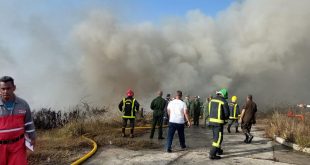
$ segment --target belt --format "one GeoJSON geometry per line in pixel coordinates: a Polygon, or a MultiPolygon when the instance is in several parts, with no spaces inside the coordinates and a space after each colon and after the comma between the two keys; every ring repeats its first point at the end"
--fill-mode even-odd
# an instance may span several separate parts
{"type": "Polygon", "coordinates": [[[11,144],[16,142],[23,138],[24,138],[24,134],[22,134],[16,138],[7,140],[0,140],[0,144],[11,144]]]}

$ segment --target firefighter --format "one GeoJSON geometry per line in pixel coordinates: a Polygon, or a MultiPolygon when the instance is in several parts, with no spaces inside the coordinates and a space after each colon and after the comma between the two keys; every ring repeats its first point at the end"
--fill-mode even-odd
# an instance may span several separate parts
{"type": "Polygon", "coordinates": [[[223,154],[223,149],[222,151],[221,146],[223,138],[223,129],[225,122],[229,117],[229,108],[228,104],[226,100],[228,97],[228,93],[227,89],[224,88],[217,92],[216,91],[216,96],[210,100],[208,107],[209,117],[209,125],[211,126],[213,133],[213,140],[212,147],[210,151],[210,156],[208,157],[212,160],[216,159],[220,159],[222,158],[216,154],[220,154],[219,155],[223,154]]]}
{"type": "Polygon", "coordinates": [[[27,159],[25,143],[25,136],[32,145],[35,145],[35,129],[29,105],[26,101],[18,97],[14,93],[16,87],[14,83],[14,78],[7,76],[3,76],[5,77],[0,78],[0,130],[0,165],[16,165],[14,164],[22,165],[27,165],[27,159]]]}
{"type": "Polygon", "coordinates": [[[123,119],[122,132],[122,137],[124,137],[126,136],[125,131],[127,125],[128,119],[130,122],[130,137],[133,138],[134,136],[134,129],[136,113],[139,109],[139,105],[140,106],[138,102],[134,97],[133,99],[134,93],[130,88],[127,92],[127,97],[122,99],[122,101],[120,102],[118,107],[119,109],[123,114],[122,119],[123,119]]]}
{"type": "Polygon", "coordinates": [[[230,117],[229,115],[228,125],[227,129],[228,133],[231,133],[230,129],[233,124],[235,125],[236,134],[237,133],[239,133],[238,128],[238,117],[240,116],[240,112],[239,105],[237,103],[237,96],[232,96],[231,101],[231,103],[229,103],[230,117]]]}

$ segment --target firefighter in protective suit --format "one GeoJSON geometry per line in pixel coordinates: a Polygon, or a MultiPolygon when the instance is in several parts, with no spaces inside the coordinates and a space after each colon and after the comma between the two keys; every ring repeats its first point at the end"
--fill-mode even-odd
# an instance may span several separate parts
{"type": "Polygon", "coordinates": [[[120,102],[118,107],[119,109],[123,114],[122,119],[123,119],[122,132],[122,136],[124,137],[126,136],[125,131],[127,125],[128,119],[130,122],[130,126],[131,128],[130,133],[130,137],[132,138],[134,137],[133,132],[134,134],[134,129],[136,113],[139,109],[139,105],[140,106],[138,102],[134,97],[133,99],[134,93],[130,88],[127,92],[127,97],[122,99],[122,101],[120,102]]]}
{"type": "Polygon", "coordinates": [[[238,130],[238,117],[240,116],[240,112],[239,105],[237,103],[237,96],[232,96],[231,101],[233,102],[229,103],[230,117],[229,115],[228,125],[227,129],[228,133],[231,133],[230,129],[233,124],[235,125],[235,127],[236,133],[240,132],[238,130]]]}
{"type": "Polygon", "coordinates": [[[210,100],[208,107],[209,119],[209,124],[212,129],[213,133],[213,140],[212,147],[210,151],[210,155],[209,158],[213,160],[214,159],[221,159],[219,155],[223,154],[223,149],[222,151],[221,146],[223,139],[223,129],[225,122],[229,117],[229,108],[228,104],[226,100],[228,97],[228,93],[227,89],[224,88],[219,91],[216,92],[216,96],[210,100]]]}

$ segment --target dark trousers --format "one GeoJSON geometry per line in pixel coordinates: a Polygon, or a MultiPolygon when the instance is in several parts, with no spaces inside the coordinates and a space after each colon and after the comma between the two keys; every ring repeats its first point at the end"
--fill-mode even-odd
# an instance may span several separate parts
{"type": "Polygon", "coordinates": [[[198,127],[199,123],[199,115],[198,114],[194,114],[194,125],[197,125],[198,127]]]}
{"type": "Polygon", "coordinates": [[[234,125],[236,129],[236,133],[238,131],[238,127],[239,123],[238,125],[238,119],[229,119],[228,122],[228,130],[230,131],[231,126],[234,125]]]}
{"type": "Polygon", "coordinates": [[[250,133],[251,131],[252,123],[243,123],[241,124],[241,128],[243,132],[244,133],[250,133]]]}
{"type": "Polygon", "coordinates": [[[176,130],[177,130],[179,138],[179,140],[181,148],[186,148],[185,141],[184,128],[184,124],[172,123],[170,121],[169,125],[167,141],[166,147],[167,149],[171,149],[172,144],[174,135],[176,130]]]}
{"type": "Polygon", "coordinates": [[[212,147],[210,151],[210,156],[214,156],[221,150],[221,146],[223,139],[223,125],[219,125],[221,126],[211,126],[213,133],[213,140],[212,147]]]}
{"type": "Polygon", "coordinates": [[[245,138],[244,142],[248,142],[249,138],[253,138],[253,137],[250,132],[251,132],[252,123],[248,122],[250,123],[243,123],[241,124],[241,128],[244,134],[245,134],[245,138]]]}
{"type": "Polygon", "coordinates": [[[130,128],[131,126],[130,134],[134,135],[132,134],[134,133],[135,119],[133,118],[123,118],[122,133],[124,137],[125,135],[125,129],[127,125],[128,120],[130,120],[130,128]]]}
{"type": "Polygon", "coordinates": [[[153,115],[153,119],[152,124],[151,134],[150,137],[153,138],[155,130],[156,125],[157,125],[159,126],[158,131],[158,138],[162,137],[163,132],[162,128],[163,122],[163,116],[161,115],[157,116],[153,115]]]}
{"type": "Polygon", "coordinates": [[[133,118],[123,118],[123,123],[122,127],[125,128],[126,128],[128,120],[130,120],[130,126],[133,130],[135,123],[135,119],[133,118]]]}

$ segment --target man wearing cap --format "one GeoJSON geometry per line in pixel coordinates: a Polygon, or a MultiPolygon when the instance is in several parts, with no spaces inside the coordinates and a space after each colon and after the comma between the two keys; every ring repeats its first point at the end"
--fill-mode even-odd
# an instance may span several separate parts
{"type": "Polygon", "coordinates": [[[127,125],[128,119],[130,122],[130,126],[131,128],[130,133],[130,137],[133,138],[134,136],[134,129],[136,113],[139,109],[139,105],[140,106],[138,102],[134,97],[133,99],[134,93],[130,88],[127,92],[127,97],[122,99],[122,101],[120,102],[118,107],[119,109],[123,114],[122,118],[123,120],[122,132],[122,136],[124,137],[126,136],[125,131],[127,125]]]}
{"type": "Polygon", "coordinates": [[[21,165],[27,165],[27,159],[25,143],[25,136],[32,145],[35,145],[35,129],[29,105],[26,101],[18,97],[14,93],[16,87],[14,83],[14,79],[8,76],[0,77],[0,97],[1,95],[0,104],[0,165],[12,165],[16,164],[21,165]]]}

